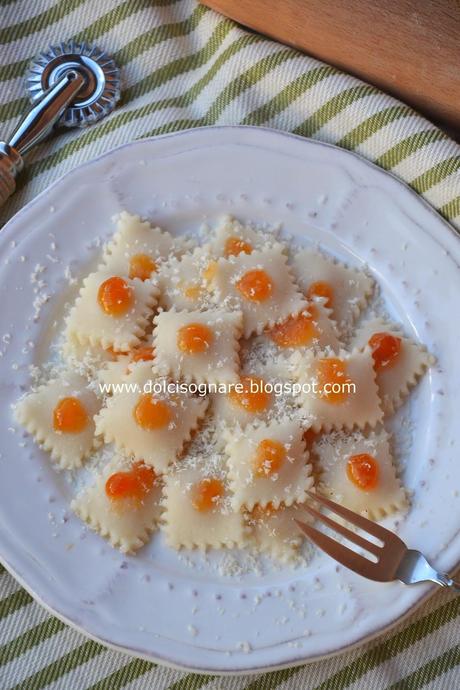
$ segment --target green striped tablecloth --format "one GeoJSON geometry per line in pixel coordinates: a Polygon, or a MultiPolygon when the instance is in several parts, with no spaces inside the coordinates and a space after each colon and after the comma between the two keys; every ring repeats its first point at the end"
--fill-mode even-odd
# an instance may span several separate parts
{"type": "MultiPolygon", "coordinates": [[[[85,132],[67,132],[33,152],[17,193],[1,212],[4,221],[51,182],[76,165],[129,140],[195,126],[238,123],[270,126],[327,141],[357,152],[405,180],[455,226],[460,229],[460,147],[408,107],[336,69],[245,30],[189,0],[0,0],[0,122],[6,135],[26,106],[21,80],[29,59],[49,43],[68,38],[95,41],[112,52],[123,71],[123,103],[111,117],[85,132]]],[[[459,599],[440,592],[400,627],[353,652],[298,668],[252,677],[226,678],[207,677],[170,670],[108,650],[62,624],[37,605],[3,569],[0,573],[0,688],[77,690],[130,688],[193,690],[203,687],[214,690],[328,689],[359,688],[368,690],[460,687],[459,599]]]]}

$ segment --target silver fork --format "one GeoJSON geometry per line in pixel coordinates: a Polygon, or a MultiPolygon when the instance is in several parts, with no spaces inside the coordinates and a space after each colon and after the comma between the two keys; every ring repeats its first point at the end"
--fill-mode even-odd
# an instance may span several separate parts
{"type": "Polygon", "coordinates": [[[327,516],[307,503],[303,504],[302,508],[319,521],[361,548],[377,557],[376,563],[361,555],[312,526],[296,519],[295,521],[304,534],[320,548],[341,564],[361,575],[369,579],[381,582],[399,580],[405,584],[413,584],[421,582],[430,581],[444,587],[449,587],[460,594],[460,583],[453,580],[446,574],[436,571],[419,551],[407,548],[405,544],[396,534],[374,522],[316,493],[308,492],[313,500],[380,541],[382,546],[368,540],[327,516]]]}

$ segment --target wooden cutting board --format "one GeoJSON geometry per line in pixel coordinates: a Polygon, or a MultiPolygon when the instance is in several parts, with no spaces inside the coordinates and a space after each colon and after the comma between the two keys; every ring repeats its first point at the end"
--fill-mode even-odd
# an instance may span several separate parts
{"type": "Polygon", "coordinates": [[[436,122],[455,132],[460,131],[460,0],[201,0],[208,6],[257,31],[302,50],[311,55],[373,84],[409,104],[436,122]]]}

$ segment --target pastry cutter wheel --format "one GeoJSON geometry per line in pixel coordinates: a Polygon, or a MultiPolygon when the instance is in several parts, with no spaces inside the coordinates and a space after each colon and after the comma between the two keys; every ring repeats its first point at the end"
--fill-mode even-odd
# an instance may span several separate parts
{"type": "Polygon", "coordinates": [[[100,120],[112,111],[120,97],[120,71],[114,61],[104,50],[86,43],[69,42],[53,46],[37,56],[28,69],[25,84],[32,106],[15,130],[8,141],[0,141],[0,206],[15,190],[17,176],[24,166],[23,156],[36,144],[42,141],[57,127],[86,127],[100,120]]]}

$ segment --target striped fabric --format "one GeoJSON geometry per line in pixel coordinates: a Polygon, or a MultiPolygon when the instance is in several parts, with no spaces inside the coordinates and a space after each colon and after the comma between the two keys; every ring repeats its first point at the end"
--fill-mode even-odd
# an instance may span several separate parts
{"type": "MultiPolygon", "coordinates": [[[[35,151],[31,157],[16,194],[1,212],[4,221],[65,171],[126,141],[189,127],[216,124],[265,125],[330,142],[357,152],[403,179],[460,230],[460,147],[408,107],[338,70],[242,29],[190,0],[0,0],[0,122],[6,135],[26,106],[21,79],[30,58],[49,43],[68,38],[94,40],[111,52],[123,70],[123,102],[112,116],[85,132],[68,131],[35,151]]],[[[0,688],[95,690],[137,689],[169,690],[293,690],[298,688],[392,690],[460,687],[460,650],[458,643],[460,600],[440,592],[402,626],[353,652],[303,667],[250,677],[220,678],[188,674],[159,667],[108,650],[62,624],[38,606],[4,570],[0,569],[0,688]]]]}

